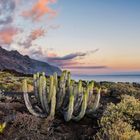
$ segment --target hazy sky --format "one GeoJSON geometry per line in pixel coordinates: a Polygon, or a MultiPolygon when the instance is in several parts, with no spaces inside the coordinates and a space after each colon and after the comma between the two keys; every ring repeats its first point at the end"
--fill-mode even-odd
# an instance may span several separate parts
{"type": "Polygon", "coordinates": [[[0,0],[0,44],[7,49],[16,49],[23,54],[29,54],[33,58],[49,62],[62,68],[71,70],[73,73],[80,74],[89,74],[125,72],[136,72],[140,71],[140,0],[57,0],[8,0],[0,0]]]}

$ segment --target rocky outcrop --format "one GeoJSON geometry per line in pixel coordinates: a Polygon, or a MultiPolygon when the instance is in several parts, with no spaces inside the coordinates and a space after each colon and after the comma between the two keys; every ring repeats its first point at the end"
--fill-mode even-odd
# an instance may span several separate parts
{"type": "Polygon", "coordinates": [[[43,62],[36,60],[32,59],[28,56],[26,55],[24,56],[17,51],[16,50],[10,51],[8,51],[4,49],[1,46],[0,49],[0,70],[12,70],[16,71],[20,73],[28,74],[32,74],[38,72],[38,71],[40,72],[44,72],[47,74],[45,75],[50,75],[54,73],[54,72],[58,72],[56,73],[61,74],[61,70],[59,68],[49,64],[45,62],[43,62]]]}

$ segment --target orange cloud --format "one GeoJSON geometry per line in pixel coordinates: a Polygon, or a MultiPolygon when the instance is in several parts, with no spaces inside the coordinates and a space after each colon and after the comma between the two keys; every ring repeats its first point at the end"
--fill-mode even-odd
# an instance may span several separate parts
{"type": "Polygon", "coordinates": [[[55,11],[49,7],[50,2],[51,3],[55,3],[57,1],[55,0],[38,0],[38,2],[32,6],[34,7],[30,8],[32,9],[27,11],[22,12],[22,16],[26,18],[30,18],[34,21],[37,21],[41,19],[44,15],[48,14],[50,16],[55,16],[56,15],[56,11],[55,11]]]}
{"type": "Polygon", "coordinates": [[[40,29],[36,29],[31,32],[31,36],[32,40],[34,40],[40,37],[45,35],[45,31],[43,29],[39,28],[40,29]]]}
{"type": "Polygon", "coordinates": [[[47,56],[50,57],[57,57],[57,54],[55,53],[48,53],[47,56]]]}
{"type": "Polygon", "coordinates": [[[12,43],[13,39],[14,36],[18,33],[19,29],[18,28],[10,27],[5,27],[7,28],[2,28],[0,31],[0,43],[6,45],[10,45],[12,43]]]}

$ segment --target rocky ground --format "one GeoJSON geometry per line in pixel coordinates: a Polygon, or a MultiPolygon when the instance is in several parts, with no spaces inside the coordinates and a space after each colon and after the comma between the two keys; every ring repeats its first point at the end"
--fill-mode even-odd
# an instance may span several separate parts
{"type": "MultiPolygon", "coordinates": [[[[32,116],[28,111],[25,106],[20,88],[20,81],[24,78],[21,76],[16,76],[13,74],[7,73],[1,73],[0,76],[0,86],[1,92],[3,91],[5,93],[6,99],[1,96],[0,99],[0,123],[5,122],[3,121],[8,121],[8,122],[4,131],[0,135],[0,140],[56,140],[82,140],[97,139],[96,134],[100,131],[101,127],[100,123],[99,122],[102,117],[105,110],[106,110],[107,104],[112,102],[112,103],[116,104],[120,102],[121,100],[121,96],[122,94],[126,94],[132,96],[133,96],[139,100],[140,98],[140,84],[132,83],[134,84],[124,83],[113,83],[107,82],[95,83],[100,85],[103,88],[107,88],[108,90],[106,94],[102,93],[100,104],[99,108],[93,116],[86,116],[79,122],[69,121],[71,122],[66,123],[63,118],[59,113],[56,116],[53,120],[51,118],[43,119],[32,116]]],[[[139,126],[137,129],[138,129],[139,132],[139,126]]],[[[28,88],[32,89],[32,87],[28,88]]],[[[137,125],[139,125],[139,121],[137,125]]],[[[30,81],[30,76],[29,79],[30,81]]]]}

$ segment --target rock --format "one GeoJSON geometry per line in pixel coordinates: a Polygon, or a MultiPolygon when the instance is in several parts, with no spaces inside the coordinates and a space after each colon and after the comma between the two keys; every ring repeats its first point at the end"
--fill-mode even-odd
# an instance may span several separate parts
{"type": "Polygon", "coordinates": [[[36,60],[32,59],[28,56],[26,55],[24,56],[17,51],[8,51],[4,49],[1,46],[0,49],[0,70],[11,70],[21,73],[28,74],[32,74],[38,72],[44,72],[47,74],[45,75],[50,75],[54,73],[55,72],[59,73],[57,74],[59,75],[61,74],[61,70],[59,68],[49,64],[45,62],[43,62],[36,60]]]}

